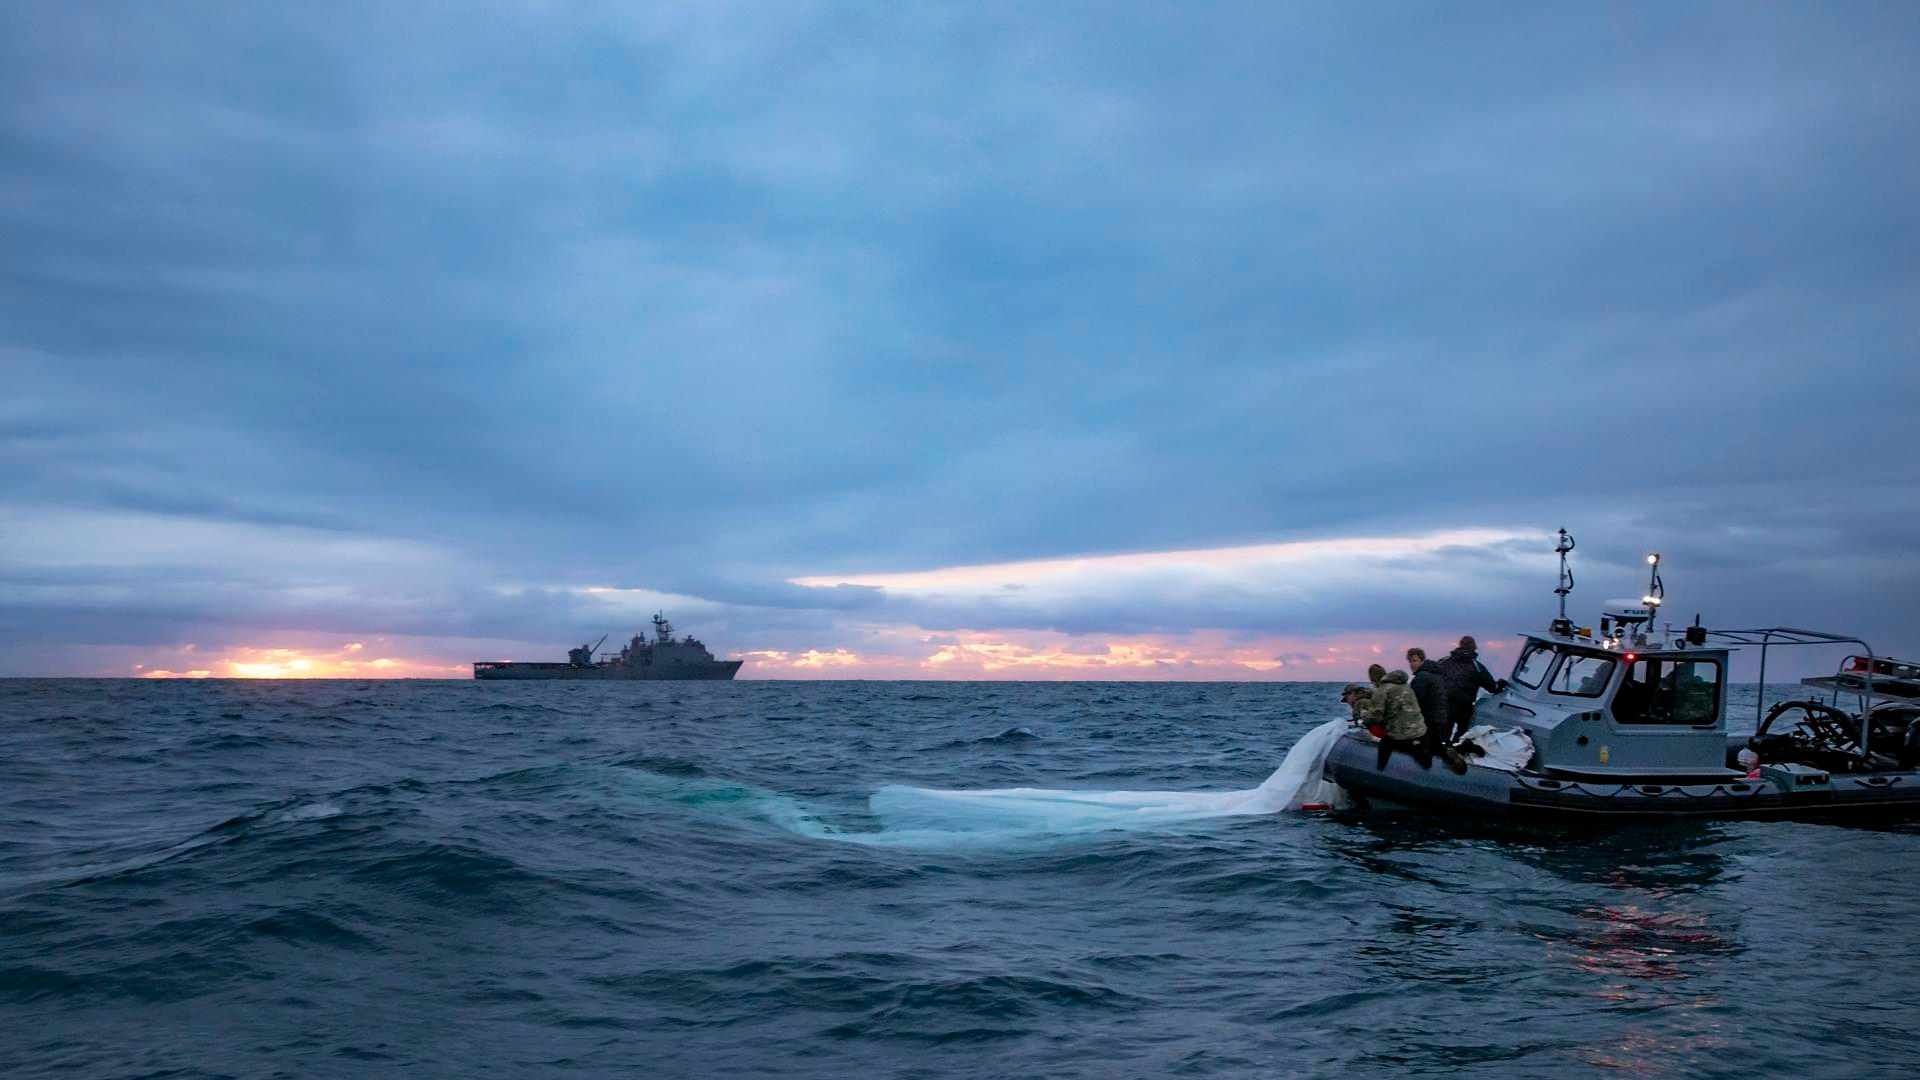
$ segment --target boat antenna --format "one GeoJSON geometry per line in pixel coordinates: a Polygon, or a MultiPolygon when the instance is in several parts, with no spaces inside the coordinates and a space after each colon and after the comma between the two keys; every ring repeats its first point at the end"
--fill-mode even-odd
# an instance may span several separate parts
{"type": "Polygon", "coordinates": [[[1558,539],[1555,549],[1559,557],[1559,580],[1555,592],[1559,599],[1559,612],[1551,627],[1553,633],[1570,637],[1573,629],[1566,612],[1567,595],[1573,590],[1575,582],[1566,557],[1576,547],[1574,538],[1562,527],[1558,532],[1558,539]]]}
{"type": "Polygon", "coordinates": [[[1660,553],[1654,552],[1645,556],[1651,573],[1647,592],[1641,600],[1648,612],[1648,628],[1652,629],[1657,610],[1664,597],[1664,586],[1659,573],[1660,553]]]}

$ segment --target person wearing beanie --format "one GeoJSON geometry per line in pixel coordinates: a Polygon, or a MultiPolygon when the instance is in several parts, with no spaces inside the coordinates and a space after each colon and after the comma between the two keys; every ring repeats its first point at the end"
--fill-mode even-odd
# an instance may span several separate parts
{"type": "Polygon", "coordinates": [[[1504,680],[1496,680],[1478,658],[1476,640],[1471,636],[1463,636],[1454,650],[1446,657],[1429,662],[1438,668],[1437,673],[1446,689],[1445,698],[1447,712],[1445,741],[1455,740],[1472,725],[1475,700],[1479,691],[1498,692],[1505,687],[1504,680]]]}

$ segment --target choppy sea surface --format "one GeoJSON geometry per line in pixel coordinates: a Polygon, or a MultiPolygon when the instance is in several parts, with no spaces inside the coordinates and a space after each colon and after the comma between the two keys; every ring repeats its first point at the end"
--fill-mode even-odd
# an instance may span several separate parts
{"type": "Polygon", "coordinates": [[[1217,793],[1257,790],[1299,739],[1338,711],[1333,686],[1293,684],[178,682],[0,680],[0,1074],[8,1077],[1175,1076],[1565,1075],[1906,1077],[1920,1072],[1920,829],[1770,822],[1694,823],[1576,831],[1245,809],[1217,793]],[[1081,797],[965,798],[937,790],[1070,789],[1081,797]],[[1144,802],[1103,792],[1181,792],[1144,802]]]}

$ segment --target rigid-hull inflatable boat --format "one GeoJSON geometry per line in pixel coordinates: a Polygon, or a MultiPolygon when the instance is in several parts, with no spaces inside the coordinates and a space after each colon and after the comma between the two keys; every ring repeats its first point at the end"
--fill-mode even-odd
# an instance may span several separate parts
{"type": "Polygon", "coordinates": [[[1920,666],[1880,656],[1855,636],[1784,627],[1713,631],[1698,624],[1657,634],[1653,626],[1663,594],[1658,555],[1649,555],[1649,592],[1638,605],[1611,603],[1597,634],[1566,619],[1565,604],[1573,582],[1565,560],[1574,543],[1561,531],[1561,613],[1545,635],[1528,635],[1503,688],[1476,703],[1473,726],[1455,745],[1466,770],[1458,773],[1438,758],[1426,767],[1398,749],[1381,766],[1377,741],[1358,723],[1328,751],[1324,777],[1342,787],[1357,808],[1388,806],[1517,818],[1816,816],[1848,817],[1920,814],[1920,666]],[[1801,680],[1809,695],[1767,706],[1766,663],[1773,650],[1793,646],[1854,647],[1833,675],[1801,680]],[[1728,735],[1728,660],[1732,649],[1759,649],[1761,682],[1752,735],[1728,735]],[[1497,741],[1501,753],[1482,753],[1497,741]]]}

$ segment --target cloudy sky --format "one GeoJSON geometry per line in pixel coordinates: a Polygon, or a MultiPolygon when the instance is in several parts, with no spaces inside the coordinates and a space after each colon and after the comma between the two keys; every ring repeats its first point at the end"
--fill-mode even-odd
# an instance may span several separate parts
{"type": "Polygon", "coordinates": [[[1883,651],[1920,653],[1920,7],[1908,3],[1825,5],[1214,5],[77,4],[59,0],[0,8],[0,674],[459,674],[476,658],[555,658],[568,644],[635,631],[658,606],[758,677],[1348,678],[1375,654],[1468,632],[1502,644],[1551,616],[1554,528],[1578,536],[1576,610],[1641,591],[1644,551],[1665,552],[1670,610],[1718,625],[1832,625],[1870,635],[1883,651]]]}

